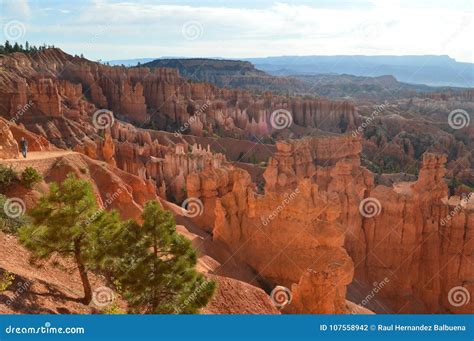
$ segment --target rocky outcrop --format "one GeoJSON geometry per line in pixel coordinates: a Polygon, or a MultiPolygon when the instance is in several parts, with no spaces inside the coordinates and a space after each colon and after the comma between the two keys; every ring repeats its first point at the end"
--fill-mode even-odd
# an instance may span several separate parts
{"type": "Polygon", "coordinates": [[[24,138],[28,143],[28,151],[44,151],[57,149],[51,145],[47,139],[42,136],[39,136],[30,132],[30,131],[26,130],[24,126],[20,125],[10,124],[9,128],[13,136],[19,145],[21,139],[24,138]]]}
{"type": "MultiPolygon", "coordinates": [[[[258,193],[248,173],[241,169],[231,167],[218,169],[209,168],[198,174],[190,174],[187,179],[188,198],[197,198],[203,202],[203,214],[193,219],[201,226],[212,232],[214,240],[225,243],[234,251],[236,256],[245,261],[270,283],[294,288],[294,301],[286,308],[288,312],[309,313],[317,311],[321,313],[345,313],[345,296],[346,286],[351,282],[353,273],[353,263],[343,247],[345,228],[337,222],[342,212],[341,198],[337,194],[318,187],[314,181],[321,164],[337,164],[341,162],[351,163],[360,150],[360,141],[343,137],[329,143],[316,139],[307,139],[295,142],[277,143],[277,151],[270,161],[264,175],[266,181],[264,194],[258,193]],[[313,297],[311,303],[303,303],[309,296],[313,297]],[[314,158],[315,152],[320,152],[319,157],[314,158]],[[333,149],[333,145],[340,146],[333,149]]],[[[347,164],[344,171],[348,171],[347,164]]]]}
{"type": "MultiPolygon", "coordinates": [[[[415,175],[422,165],[422,156],[425,152],[445,154],[449,157],[447,162],[448,178],[456,178],[455,182],[460,182],[470,186],[474,185],[474,156],[472,152],[474,148],[474,125],[468,123],[473,121],[472,113],[474,106],[468,95],[470,91],[460,92],[447,92],[440,94],[430,93],[413,95],[408,98],[398,99],[378,105],[358,105],[360,124],[358,130],[353,131],[353,135],[363,135],[366,139],[363,145],[364,162],[373,171],[379,173],[407,172],[415,175]]],[[[452,195],[455,189],[451,189],[452,195]]]]}
{"type": "MultiPolygon", "coordinates": [[[[0,87],[3,97],[0,103],[9,118],[14,116],[18,106],[24,106],[32,100],[31,114],[41,115],[49,117],[64,117],[78,121],[81,117],[90,124],[91,117],[96,109],[108,109],[113,111],[116,116],[138,124],[151,126],[165,130],[173,129],[180,133],[187,132],[197,136],[211,136],[216,133],[221,136],[242,137],[258,136],[263,137],[273,133],[277,134],[281,128],[278,123],[272,122],[272,113],[278,109],[288,110],[291,116],[289,120],[296,126],[291,130],[297,134],[302,134],[308,126],[334,132],[343,132],[355,127],[356,113],[354,106],[347,102],[336,102],[321,98],[284,97],[267,92],[259,96],[254,96],[250,92],[237,89],[221,89],[207,83],[191,83],[180,77],[176,69],[160,68],[155,69],[112,67],[70,56],[57,49],[48,49],[39,53],[30,55],[18,54],[3,56],[0,61],[5,71],[0,78],[0,87]]],[[[27,115],[17,119],[28,123],[27,115]]]]}
{"type": "Polygon", "coordinates": [[[394,184],[393,188],[378,186],[368,193],[369,202],[375,209],[374,214],[365,212],[362,205],[363,222],[355,232],[360,238],[348,235],[346,241],[347,246],[356,264],[356,279],[371,283],[387,277],[390,282],[378,295],[385,298],[395,312],[419,312],[472,311],[472,302],[459,309],[448,302],[449,292],[453,287],[472,282],[474,273],[470,270],[468,264],[473,262],[473,251],[469,236],[474,228],[470,217],[474,212],[466,207],[459,215],[447,223],[445,217],[449,216],[450,208],[445,201],[448,195],[447,186],[444,181],[446,157],[434,154],[425,154],[422,167],[417,181],[394,184]]]}
{"type": "Polygon", "coordinates": [[[348,269],[344,269],[337,261],[333,262],[319,262],[303,274],[298,284],[292,284],[292,296],[290,304],[284,308],[284,312],[291,313],[320,314],[344,314],[348,313],[345,300],[346,294],[346,287],[352,280],[353,272],[348,269]]]}
{"type": "Polygon", "coordinates": [[[115,124],[111,130],[111,136],[106,132],[104,142],[93,148],[89,153],[100,155],[100,158],[114,160],[117,167],[125,171],[139,176],[144,179],[149,179],[154,181],[167,198],[180,202],[186,197],[185,192],[186,188],[185,183],[186,176],[191,173],[201,172],[208,163],[219,169],[226,161],[225,156],[219,153],[212,153],[209,144],[206,150],[196,143],[191,145],[185,141],[182,143],[163,140],[158,141],[157,136],[146,131],[139,131],[128,125],[115,124]]]}
{"type": "Polygon", "coordinates": [[[247,172],[236,168],[207,169],[203,172],[189,175],[187,179],[188,197],[196,197],[203,202],[203,213],[194,219],[202,227],[212,232],[215,240],[225,243],[244,261],[271,283],[291,288],[294,300],[283,310],[289,312],[317,312],[335,313],[343,311],[346,287],[351,281],[353,271],[358,282],[367,284],[370,292],[371,283],[384,283],[383,289],[377,290],[377,297],[395,312],[464,312],[472,310],[471,303],[462,307],[453,306],[448,300],[450,288],[471,283],[473,274],[467,265],[472,261],[472,207],[468,205],[448,223],[442,221],[452,209],[455,198],[447,202],[448,189],[444,181],[446,157],[436,154],[425,154],[419,176],[417,181],[396,183],[391,187],[381,185],[375,186],[373,174],[361,166],[358,158],[361,148],[360,139],[347,136],[276,143],[277,151],[269,161],[264,175],[265,183],[264,194],[258,193],[247,172]],[[347,256],[346,249],[354,262],[347,256]]]}
{"type": "Polygon", "coordinates": [[[0,118],[0,159],[15,159],[19,157],[19,148],[17,143],[13,136],[6,121],[0,118]]]}
{"type": "MultiPolygon", "coordinates": [[[[473,209],[470,203],[459,206],[462,199],[450,197],[444,179],[446,172],[470,177],[471,150],[447,132],[437,133],[433,151],[450,153],[450,162],[445,167],[446,157],[425,152],[417,181],[394,182],[393,186],[375,184],[373,174],[360,164],[361,141],[357,136],[342,136],[334,134],[351,130],[357,125],[357,114],[352,104],[317,98],[286,97],[268,93],[257,95],[237,89],[220,89],[210,84],[186,82],[174,69],[159,69],[110,67],[67,55],[55,48],[34,55],[14,54],[0,57],[0,115],[8,120],[9,134],[2,134],[3,155],[14,156],[15,140],[26,137],[32,150],[43,152],[53,147],[70,148],[80,152],[60,157],[54,167],[48,163],[43,174],[48,181],[59,181],[71,171],[94,182],[99,204],[104,207],[114,197],[109,206],[120,210],[127,217],[137,217],[144,203],[157,194],[180,205],[186,199],[197,199],[199,211],[189,221],[191,226],[211,234],[214,242],[226,245],[241,262],[253,268],[262,282],[271,286],[284,286],[292,291],[292,301],[282,312],[339,313],[347,311],[346,292],[351,292],[352,278],[366,286],[388,280],[377,296],[394,312],[469,312],[473,309],[471,301],[461,306],[451,304],[449,297],[452,288],[462,286],[472,291],[472,254],[473,209]],[[292,124],[286,129],[276,129],[271,119],[275,109],[290,111],[292,124]],[[93,116],[97,109],[113,109],[116,123],[98,128],[93,116]],[[253,179],[247,171],[226,160],[253,162],[253,179]],[[290,138],[272,145],[263,143],[270,140],[269,136],[290,138]],[[128,121],[140,126],[168,130],[167,132],[137,128],[122,121],[128,121]],[[293,139],[309,133],[319,138],[293,139]],[[254,183],[256,178],[264,180],[264,184],[254,183]],[[458,173],[457,166],[465,171],[458,173]]],[[[379,122],[389,134],[382,135],[367,128],[363,154],[374,160],[381,147],[391,157],[403,163],[420,157],[425,150],[415,135],[419,126],[396,114],[384,116],[379,122]]],[[[469,127],[456,132],[462,139],[469,141],[469,127]]]]}

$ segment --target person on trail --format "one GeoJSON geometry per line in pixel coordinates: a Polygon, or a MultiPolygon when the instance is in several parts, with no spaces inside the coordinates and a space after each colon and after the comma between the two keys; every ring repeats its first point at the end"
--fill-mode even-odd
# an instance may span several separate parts
{"type": "Polygon", "coordinates": [[[27,154],[28,144],[27,140],[23,137],[22,136],[20,143],[21,147],[21,151],[24,158],[26,158],[27,154]]]}

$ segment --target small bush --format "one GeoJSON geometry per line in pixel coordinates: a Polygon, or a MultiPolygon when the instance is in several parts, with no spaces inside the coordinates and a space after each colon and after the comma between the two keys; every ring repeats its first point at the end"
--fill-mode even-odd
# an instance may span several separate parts
{"type": "Polygon", "coordinates": [[[28,167],[22,172],[21,177],[21,182],[23,186],[29,189],[31,189],[34,185],[42,180],[41,176],[35,168],[31,167],[28,167]]]}
{"type": "Polygon", "coordinates": [[[11,167],[7,167],[2,165],[0,165],[0,190],[4,190],[13,183],[17,181],[18,179],[17,173],[11,167]]]}
{"type": "Polygon", "coordinates": [[[114,301],[112,304],[104,308],[102,311],[103,314],[109,315],[126,314],[126,312],[118,306],[116,302],[114,301]]]}
{"type": "Polygon", "coordinates": [[[4,292],[9,287],[11,286],[15,278],[15,275],[7,271],[4,271],[2,277],[0,277],[0,293],[4,292]]]}
{"type": "Polygon", "coordinates": [[[251,162],[249,163],[255,164],[259,163],[258,162],[257,158],[255,154],[252,154],[249,160],[251,162]]]}
{"type": "Polygon", "coordinates": [[[24,215],[14,218],[11,217],[6,214],[5,206],[7,198],[3,195],[0,194],[0,231],[4,231],[2,232],[10,234],[15,234],[19,228],[25,224],[26,222],[24,215]]]}

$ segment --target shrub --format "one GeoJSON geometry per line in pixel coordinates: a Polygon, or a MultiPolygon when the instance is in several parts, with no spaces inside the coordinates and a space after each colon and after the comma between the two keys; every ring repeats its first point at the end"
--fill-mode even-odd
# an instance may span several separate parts
{"type": "Polygon", "coordinates": [[[21,182],[23,186],[29,189],[31,189],[34,185],[42,180],[41,176],[35,168],[31,167],[28,167],[22,172],[21,177],[21,182]]]}
{"type": "Polygon", "coordinates": [[[21,226],[25,224],[25,220],[23,215],[19,216],[20,217],[12,218],[13,217],[7,215],[5,209],[4,209],[7,198],[3,195],[0,194],[0,231],[7,233],[13,234],[17,232],[17,231],[21,226]]]}
{"type": "Polygon", "coordinates": [[[11,167],[7,167],[3,165],[0,165],[0,190],[4,190],[13,183],[17,181],[18,179],[17,173],[11,167]]]}
{"type": "Polygon", "coordinates": [[[102,311],[103,314],[109,315],[126,314],[126,311],[125,311],[119,307],[115,301],[112,304],[104,308],[102,311]]]}
{"type": "Polygon", "coordinates": [[[0,293],[4,291],[10,287],[13,282],[15,278],[15,275],[7,271],[4,271],[2,276],[0,279],[0,293]]]}
{"type": "Polygon", "coordinates": [[[249,160],[251,162],[249,163],[255,164],[259,163],[258,162],[257,158],[255,154],[252,154],[249,160]]]}

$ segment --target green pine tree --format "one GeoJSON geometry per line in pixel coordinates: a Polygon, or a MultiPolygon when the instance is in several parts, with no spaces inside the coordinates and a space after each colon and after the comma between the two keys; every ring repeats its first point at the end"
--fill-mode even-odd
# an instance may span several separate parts
{"type": "Polygon", "coordinates": [[[7,54],[8,53],[12,52],[12,47],[9,41],[7,39],[4,46],[5,46],[5,50],[7,54]]]}
{"type": "Polygon", "coordinates": [[[73,258],[77,266],[82,283],[84,292],[83,304],[89,304],[92,298],[92,291],[88,275],[89,269],[96,267],[95,255],[97,248],[98,231],[103,228],[110,230],[110,226],[119,225],[119,221],[116,213],[110,213],[103,211],[98,211],[91,184],[85,180],[78,179],[72,173],[67,176],[66,180],[59,185],[55,183],[50,184],[49,193],[43,196],[36,207],[29,212],[32,223],[21,228],[19,234],[21,242],[33,252],[33,258],[46,259],[56,253],[73,258]]]}
{"type": "Polygon", "coordinates": [[[103,252],[103,267],[111,271],[115,280],[119,283],[124,296],[128,301],[132,312],[137,313],[156,314],[165,313],[197,313],[198,309],[206,305],[212,296],[216,286],[215,282],[206,280],[204,276],[196,272],[195,267],[197,260],[197,255],[189,240],[177,233],[174,219],[171,212],[163,210],[156,201],[150,201],[146,205],[142,214],[143,224],[141,225],[134,221],[129,221],[125,223],[120,231],[116,229],[101,232],[107,234],[102,237],[109,242],[103,252]]]}

